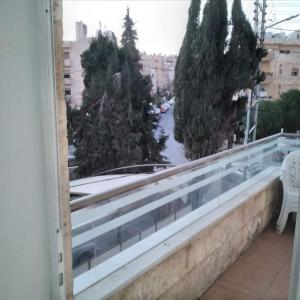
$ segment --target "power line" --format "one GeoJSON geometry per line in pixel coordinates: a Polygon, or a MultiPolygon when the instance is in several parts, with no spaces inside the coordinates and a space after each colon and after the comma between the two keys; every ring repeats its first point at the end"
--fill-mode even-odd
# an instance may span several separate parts
{"type": "Polygon", "coordinates": [[[286,31],[295,32],[295,30],[289,29],[277,28],[273,27],[271,28],[277,30],[286,31]]]}

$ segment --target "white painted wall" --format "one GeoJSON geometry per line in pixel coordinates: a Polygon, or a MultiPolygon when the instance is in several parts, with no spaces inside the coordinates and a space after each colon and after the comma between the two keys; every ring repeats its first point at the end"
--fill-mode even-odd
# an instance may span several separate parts
{"type": "Polygon", "coordinates": [[[56,230],[59,226],[58,221],[58,183],[55,117],[55,103],[53,95],[53,84],[51,40],[51,28],[50,23],[51,17],[50,0],[10,0],[0,2],[0,34],[1,38],[0,55],[0,177],[0,299],[5,300],[38,300],[59,299],[57,260],[56,230]]]}

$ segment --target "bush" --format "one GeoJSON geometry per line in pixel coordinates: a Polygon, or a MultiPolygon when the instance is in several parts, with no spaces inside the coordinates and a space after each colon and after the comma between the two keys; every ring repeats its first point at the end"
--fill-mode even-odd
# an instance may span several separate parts
{"type": "Polygon", "coordinates": [[[261,138],[275,134],[279,132],[283,128],[285,132],[289,132],[292,133],[300,130],[300,90],[291,90],[286,93],[282,94],[280,99],[272,102],[268,101],[264,101],[260,103],[259,107],[258,122],[257,134],[257,138],[261,138]]]}

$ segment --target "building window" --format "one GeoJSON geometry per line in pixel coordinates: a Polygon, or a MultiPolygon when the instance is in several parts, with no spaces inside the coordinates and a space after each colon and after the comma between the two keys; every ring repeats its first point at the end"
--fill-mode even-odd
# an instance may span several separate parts
{"type": "Polygon", "coordinates": [[[279,72],[279,74],[282,74],[282,69],[280,69],[279,72]]]}
{"type": "Polygon", "coordinates": [[[71,94],[71,89],[67,88],[65,90],[65,96],[70,96],[71,94]]]}
{"type": "Polygon", "coordinates": [[[68,52],[64,52],[64,59],[69,59],[70,57],[70,53],[68,52]]]}
{"type": "Polygon", "coordinates": [[[64,78],[70,78],[70,74],[69,73],[65,73],[64,76],[64,78]]]}
{"type": "Polygon", "coordinates": [[[290,50],[280,50],[280,53],[283,54],[290,54],[290,50]]]}
{"type": "Polygon", "coordinates": [[[289,50],[280,50],[280,53],[283,54],[290,54],[291,51],[289,50]]]}
{"type": "Polygon", "coordinates": [[[298,68],[293,68],[292,71],[292,76],[296,76],[294,77],[298,76],[299,70],[298,68]]]}

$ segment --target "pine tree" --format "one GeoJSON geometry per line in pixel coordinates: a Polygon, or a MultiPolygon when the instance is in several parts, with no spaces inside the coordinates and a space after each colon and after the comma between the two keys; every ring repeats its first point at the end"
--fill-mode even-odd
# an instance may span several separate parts
{"type": "Polygon", "coordinates": [[[121,64],[128,66],[127,80],[128,84],[127,89],[127,95],[130,100],[130,112],[129,119],[133,130],[140,138],[137,142],[137,144],[142,151],[143,155],[141,161],[135,161],[146,164],[153,163],[160,163],[165,162],[165,158],[160,153],[165,147],[166,136],[161,135],[157,141],[154,136],[154,127],[152,119],[148,113],[152,99],[150,94],[151,88],[151,82],[148,76],[143,76],[140,71],[141,67],[140,62],[140,56],[136,46],[137,34],[134,28],[134,23],[130,16],[129,8],[127,11],[124,21],[124,30],[121,42],[122,46],[121,51],[121,64]]]}
{"type": "Polygon", "coordinates": [[[174,132],[174,136],[177,141],[183,143],[183,134],[186,121],[189,116],[189,106],[194,96],[191,89],[190,90],[190,85],[193,80],[194,72],[194,55],[193,42],[196,36],[199,24],[199,17],[201,0],[192,0],[189,10],[189,15],[186,32],[180,51],[177,61],[176,65],[175,74],[175,84],[174,82],[176,101],[174,109],[174,117],[175,123],[174,132]]]}
{"type": "Polygon", "coordinates": [[[128,6],[127,9],[126,15],[124,19],[124,23],[123,26],[124,30],[122,34],[121,43],[123,47],[130,59],[133,65],[131,66],[137,67],[139,66],[140,56],[138,51],[136,47],[136,42],[138,38],[137,36],[137,32],[134,27],[134,23],[130,16],[130,11],[128,6]]]}
{"type": "Polygon", "coordinates": [[[113,85],[113,76],[119,72],[118,49],[115,38],[110,38],[99,31],[97,38],[93,39],[89,48],[82,54],[81,59],[82,67],[84,71],[84,82],[85,88],[83,92],[83,100],[80,112],[80,120],[77,125],[75,137],[75,157],[79,164],[77,172],[80,176],[88,176],[93,174],[93,172],[114,166],[114,150],[111,143],[112,138],[118,138],[114,135],[118,134],[117,125],[119,112],[123,111],[118,106],[115,100],[115,93],[113,85]],[[112,114],[108,115],[103,113],[107,111],[108,104],[112,106],[112,114]],[[105,124],[110,126],[103,126],[105,124]]]}
{"type": "Polygon", "coordinates": [[[100,32],[96,39],[92,40],[90,47],[82,55],[82,65],[84,72],[84,81],[85,89],[83,93],[83,102],[80,112],[80,119],[76,127],[74,141],[76,150],[75,155],[79,165],[77,172],[79,176],[89,176],[109,169],[136,164],[159,163],[165,160],[159,153],[164,149],[165,137],[157,141],[154,137],[152,121],[148,113],[149,108],[151,84],[149,78],[142,76],[139,70],[139,55],[135,45],[137,37],[136,32],[133,27],[134,24],[130,18],[128,9],[125,19],[121,50],[117,45],[116,37],[106,35],[100,32]]]}

